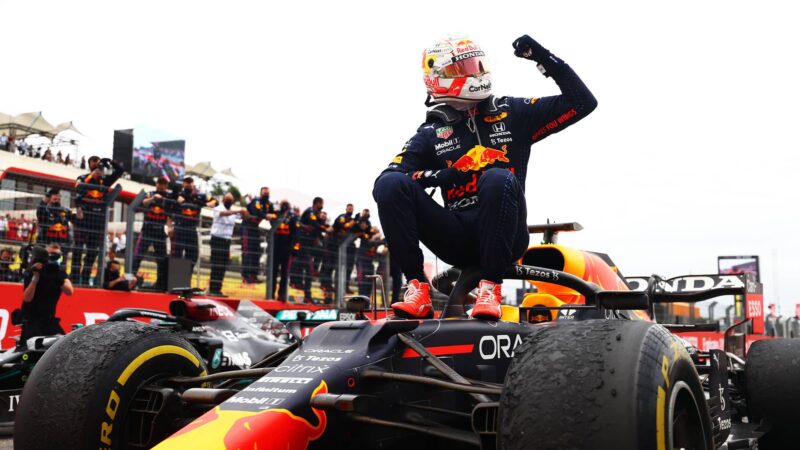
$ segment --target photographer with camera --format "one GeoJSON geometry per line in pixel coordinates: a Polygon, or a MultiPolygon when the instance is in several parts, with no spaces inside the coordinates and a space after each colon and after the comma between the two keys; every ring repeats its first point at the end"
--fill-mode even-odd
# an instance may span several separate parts
{"type": "Polygon", "coordinates": [[[62,268],[62,257],[60,244],[52,243],[46,248],[39,246],[32,247],[30,251],[29,269],[23,276],[23,303],[21,308],[22,330],[20,342],[24,344],[30,337],[60,334],[65,334],[59,323],[60,319],[55,316],[56,306],[62,292],[67,295],[73,295],[73,286],[66,273],[62,268]]]}
{"type": "MultiPolygon", "coordinates": [[[[93,155],[89,160],[90,173],[78,177],[76,185],[76,202],[77,208],[74,221],[74,236],[75,246],[73,250],[71,274],[78,284],[89,284],[91,273],[101,247],[106,223],[107,197],[111,186],[118,181],[124,172],[124,168],[118,163],[108,158],[101,159],[93,155]],[[85,249],[85,257],[82,258],[85,249]]],[[[100,284],[99,280],[95,280],[95,285],[100,284]]]]}

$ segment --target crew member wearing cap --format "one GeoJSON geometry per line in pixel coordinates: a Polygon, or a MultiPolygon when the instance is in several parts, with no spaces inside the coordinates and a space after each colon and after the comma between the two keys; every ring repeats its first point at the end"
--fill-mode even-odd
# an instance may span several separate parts
{"type": "Polygon", "coordinates": [[[270,201],[270,191],[268,187],[262,187],[259,193],[259,197],[254,198],[247,204],[247,211],[241,225],[242,244],[242,278],[245,283],[258,283],[258,276],[259,263],[261,252],[261,238],[259,227],[262,220],[271,220],[276,217],[273,205],[270,201]]]}
{"type": "Polygon", "coordinates": [[[288,278],[290,256],[293,248],[297,240],[297,231],[299,227],[298,217],[292,211],[288,200],[285,199],[280,201],[280,207],[277,216],[273,225],[275,236],[274,243],[275,247],[273,253],[274,261],[272,265],[273,273],[272,271],[273,278],[277,292],[273,292],[273,297],[281,301],[286,301],[288,296],[288,278]],[[278,275],[280,275],[280,281],[278,282],[278,275]]]}
{"type": "Polygon", "coordinates": [[[175,202],[169,198],[168,186],[170,181],[164,177],[158,177],[156,184],[156,190],[149,193],[142,203],[144,210],[144,219],[141,231],[134,247],[133,260],[131,273],[138,274],[143,256],[149,253],[151,249],[157,265],[157,276],[153,288],[157,290],[165,290],[167,274],[166,269],[166,238],[165,227],[167,223],[169,206],[175,202]]]}
{"type": "Polygon", "coordinates": [[[56,242],[62,244],[68,242],[69,238],[69,228],[71,213],[68,209],[63,207],[60,202],[60,192],[58,188],[53,188],[47,191],[44,199],[37,208],[36,214],[38,226],[37,242],[44,243],[56,242]]]}
{"type": "Polygon", "coordinates": [[[168,233],[171,238],[171,256],[181,258],[185,258],[191,261],[192,270],[198,259],[198,237],[197,230],[200,220],[200,215],[202,207],[216,207],[216,200],[207,198],[205,194],[198,193],[195,187],[193,178],[187,176],[182,182],[181,190],[172,194],[175,201],[172,210],[173,225],[168,233]]]}
{"type": "MultiPolygon", "coordinates": [[[[124,172],[124,168],[118,163],[108,158],[100,158],[92,155],[89,160],[89,173],[78,177],[76,185],[76,204],[77,208],[74,219],[74,238],[75,244],[72,257],[71,277],[79,284],[88,284],[91,276],[93,266],[98,255],[105,235],[106,217],[110,187],[119,179],[124,172]],[[108,169],[111,173],[105,174],[108,169]],[[82,256],[85,248],[85,257],[82,256]]],[[[99,280],[95,280],[95,284],[100,284],[99,280]]]]}

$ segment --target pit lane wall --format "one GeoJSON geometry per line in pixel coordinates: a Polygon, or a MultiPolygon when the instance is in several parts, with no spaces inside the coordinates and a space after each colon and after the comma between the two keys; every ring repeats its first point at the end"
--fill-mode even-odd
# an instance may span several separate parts
{"type": "MultiPolygon", "coordinates": [[[[57,306],[57,315],[61,320],[61,327],[68,333],[74,325],[79,324],[84,326],[104,321],[117,310],[123,308],[143,308],[169,312],[169,303],[176,298],[175,294],[114,291],[90,288],[76,288],[72,296],[62,295],[57,306]]],[[[22,306],[22,283],[12,283],[0,282],[0,349],[4,350],[15,346],[17,341],[13,338],[19,336],[21,332],[20,327],[11,323],[11,312],[22,306]]],[[[292,309],[314,310],[320,307],[313,305],[296,305],[270,300],[249,300],[274,316],[279,310],[292,309]]],[[[215,298],[236,309],[240,300],[228,298],[223,299],[215,298]]]]}

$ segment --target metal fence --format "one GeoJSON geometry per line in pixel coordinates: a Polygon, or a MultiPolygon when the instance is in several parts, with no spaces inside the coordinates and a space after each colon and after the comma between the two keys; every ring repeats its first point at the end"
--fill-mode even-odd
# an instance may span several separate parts
{"type": "MultiPolygon", "coordinates": [[[[86,286],[102,286],[107,258],[107,235],[114,226],[112,219],[116,196],[120,192],[120,188],[113,189],[88,183],[75,185],[58,182],[48,185],[38,178],[16,174],[4,178],[0,184],[0,248],[5,262],[0,262],[0,280],[17,281],[25,267],[27,248],[34,244],[59,244],[63,257],[60,262],[69,274],[74,284],[86,286]],[[56,191],[52,196],[47,194],[52,190],[56,191]]],[[[122,208],[118,202],[116,208],[122,208]]]]}
{"type": "MultiPolygon", "coordinates": [[[[258,223],[237,219],[232,237],[228,239],[212,236],[213,216],[211,208],[201,208],[193,220],[177,220],[182,208],[167,198],[152,202],[142,191],[128,207],[125,227],[129,251],[126,255],[126,266],[140,281],[140,290],[165,290],[168,265],[177,258],[189,259],[191,270],[190,285],[216,295],[248,299],[274,299],[296,303],[339,304],[348,295],[370,295],[373,283],[370,276],[380,273],[397,300],[402,276],[392,269],[385,242],[352,234],[340,235],[330,232],[312,239],[299,230],[288,230],[282,218],[258,223]]],[[[384,301],[379,294],[379,305],[384,301]]]]}
{"type": "MultiPolygon", "coordinates": [[[[237,218],[232,237],[228,242],[211,236],[213,211],[201,204],[192,214],[186,204],[180,205],[166,196],[153,200],[143,191],[129,203],[115,201],[121,189],[59,181],[51,181],[15,173],[5,177],[0,186],[0,281],[18,281],[24,265],[25,248],[32,244],[58,243],[61,247],[63,267],[77,286],[158,291],[166,291],[170,264],[187,263],[191,269],[189,285],[235,298],[250,299],[274,299],[297,303],[340,304],[347,295],[371,295],[374,275],[381,275],[393,299],[398,300],[402,277],[392,265],[384,242],[368,235],[329,231],[313,238],[305,234],[302,229],[288,230],[285,217],[253,225],[237,218]],[[50,201],[46,195],[53,188],[57,188],[58,202],[50,201]]],[[[383,294],[379,292],[379,306],[384,306],[383,294]]]]}

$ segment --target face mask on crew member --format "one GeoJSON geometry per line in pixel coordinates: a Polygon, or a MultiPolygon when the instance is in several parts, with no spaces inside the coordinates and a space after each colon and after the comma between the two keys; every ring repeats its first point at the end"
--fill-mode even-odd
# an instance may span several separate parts
{"type": "Polygon", "coordinates": [[[228,201],[224,201],[223,204],[226,209],[230,209],[233,203],[234,202],[228,201]]]}

